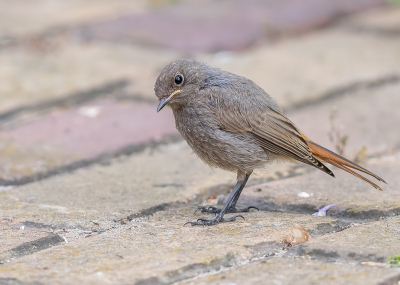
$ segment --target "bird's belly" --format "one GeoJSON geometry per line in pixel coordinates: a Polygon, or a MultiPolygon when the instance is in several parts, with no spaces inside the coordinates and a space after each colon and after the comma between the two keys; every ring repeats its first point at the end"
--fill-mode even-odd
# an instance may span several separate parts
{"type": "Polygon", "coordinates": [[[205,162],[211,166],[221,168],[230,171],[234,171],[241,170],[247,173],[255,169],[263,167],[269,160],[268,154],[258,145],[254,142],[250,133],[232,133],[217,129],[206,127],[204,125],[198,126],[193,126],[193,125],[183,130],[179,130],[184,138],[198,156],[205,162]]]}

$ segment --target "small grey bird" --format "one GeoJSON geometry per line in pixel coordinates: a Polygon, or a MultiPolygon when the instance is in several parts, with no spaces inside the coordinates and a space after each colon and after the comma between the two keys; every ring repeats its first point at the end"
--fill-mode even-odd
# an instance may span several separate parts
{"type": "Polygon", "coordinates": [[[194,151],[203,161],[211,166],[237,172],[237,183],[222,209],[199,207],[200,211],[218,214],[214,220],[199,219],[195,222],[188,222],[192,225],[212,225],[222,222],[234,221],[239,215],[224,219],[224,213],[248,212],[252,207],[241,209],[236,209],[236,203],[248,179],[253,171],[277,160],[299,161],[317,168],[334,177],[334,175],[321,161],[329,163],[342,169],[367,182],[377,189],[382,190],[379,186],[349,168],[352,168],[372,176],[385,183],[381,178],[351,161],[313,142],[308,138],[287,118],[283,115],[281,110],[273,98],[251,80],[207,65],[193,59],[174,61],[164,68],[155,83],[155,94],[159,99],[158,112],[167,104],[172,108],[177,128],[183,137],[194,151]]]}

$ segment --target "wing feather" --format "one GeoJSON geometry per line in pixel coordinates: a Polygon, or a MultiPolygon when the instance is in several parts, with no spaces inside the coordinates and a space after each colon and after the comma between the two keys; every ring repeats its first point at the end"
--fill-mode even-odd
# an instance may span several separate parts
{"type": "MultiPolygon", "coordinates": [[[[311,151],[308,145],[295,125],[287,118],[279,112],[264,104],[268,101],[254,102],[258,97],[251,98],[252,102],[246,102],[248,103],[239,101],[235,104],[225,95],[225,100],[221,100],[217,114],[220,125],[224,130],[235,133],[249,132],[253,134],[256,142],[265,150],[279,155],[283,155],[315,167],[323,171],[332,176],[334,176],[332,172],[323,164],[313,156],[311,151]],[[242,106],[248,106],[249,112],[242,106]]],[[[250,100],[249,96],[243,95],[243,101],[250,100]]],[[[237,95],[233,98],[237,99],[237,95]]]]}

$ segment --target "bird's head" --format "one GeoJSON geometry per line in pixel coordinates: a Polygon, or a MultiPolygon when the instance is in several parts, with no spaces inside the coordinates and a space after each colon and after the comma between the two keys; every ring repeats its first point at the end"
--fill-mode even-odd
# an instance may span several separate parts
{"type": "Polygon", "coordinates": [[[159,104],[156,111],[159,112],[162,108],[168,104],[173,108],[184,105],[193,95],[197,93],[199,89],[203,85],[204,79],[208,66],[193,59],[183,59],[179,60],[176,60],[165,67],[157,79],[155,85],[155,94],[159,99],[159,104]]]}

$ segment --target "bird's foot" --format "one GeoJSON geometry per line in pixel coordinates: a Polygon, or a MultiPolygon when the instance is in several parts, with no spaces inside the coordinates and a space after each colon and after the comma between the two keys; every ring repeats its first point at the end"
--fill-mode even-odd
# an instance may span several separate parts
{"type": "MultiPolygon", "coordinates": [[[[210,207],[199,207],[195,212],[196,214],[199,210],[202,213],[210,213],[219,214],[221,211],[222,210],[213,206],[208,206],[210,207]]],[[[256,209],[258,212],[259,210],[258,208],[253,206],[249,206],[249,207],[241,209],[237,209],[236,207],[232,207],[227,209],[226,213],[236,213],[249,212],[250,209],[256,209]]]]}
{"type": "Polygon", "coordinates": [[[218,218],[211,220],[203,219],[199,219],[195,222],[188,222],[184,224],[184,226],[188,224],[192,225],[193,226],[200,225],[205,226],[209,226],[217,224],[221,222],[230,222],[234,221],[239,217],[244,219],[244,217],[240,215],[238,215],[228,218],[218,218]]]}

